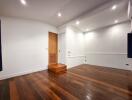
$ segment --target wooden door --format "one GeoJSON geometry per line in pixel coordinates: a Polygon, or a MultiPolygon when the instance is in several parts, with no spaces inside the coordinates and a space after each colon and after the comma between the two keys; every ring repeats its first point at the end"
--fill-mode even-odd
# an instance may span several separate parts
{"type": "Polygon", "coordinates": [[[49,48],[48,46],[49,50],[48,48],[49,54],[49,65],[53,64],[57,64],[58,62],[58,35],[55,33],[49,32],[49,48]]]}

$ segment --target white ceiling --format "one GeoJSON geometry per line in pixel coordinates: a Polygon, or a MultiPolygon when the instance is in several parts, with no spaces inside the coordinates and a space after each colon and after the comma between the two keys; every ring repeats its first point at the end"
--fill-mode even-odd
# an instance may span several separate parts
{"type": "Polygon", "coordinates": [[[35,20],[42,21],[55,26],[58,27],[64,25],[71,25],[76,28],[84,32],[86,32],[87,30],[85,29],[89,29],[88,31],[92,31],[92,30],[100,28],[114,24],[114,22],[116,19],[120,21],[119,22],[127,21],[128,19],[127,14],[127,10],[128,0],[25,0],[27,1],[27,5],[25,6],[20,3],[20,0],[0,0],[0,16],[5,16],[22,18],[35,20]],[[117,5],[117,9],[114,11],[110,10],[113,5],[117,5]],[[57,13],[60,12],[62,13],[62,17],[60,18],[58,18],[57,13]],[[77,19],[78,20],[80,21],[80,25],[77,26],[75,23],[77,19]]]}
{"type": "Polygon", "coordinates": [[[36,20],[43,21],[50,24],[57,26],[57,27],[62,25],[72,20],[93,9],[94,9],[99,6],[111,0],[26,0],[28,5],[24,6],[20,3],[20,0],[0,0],[0,16],[5,16],[16,17],[30,19],[36,20]],[[58,12],[62,12],[62,18],[58,18],[57,15],[58,12]]]}
{"type": "Polygon", "coordinates": [[[70,25],[84,32],[89,31],[90,31],[104,27],[114,24],[115,24],[114,21],[117,20],[119,21],[119,23],[123,22],[128,20],[127,11],[128,1],[126,0],[115,0],[113,1],[103,5],[96,9],[92,11],[87,13],[88,14],[83,15],[80,17],[76,19],[69,23],[67,24],[70,25]],[[111,9],[113,5],[117,5],[117,9],[113,11],[112,9],[111,9]],[[76,25],[75,23],[77,19],[78,20],[80,21],[80,25],[76,25]],[[86,30],[87,29],[89,30],[86,30]]]}

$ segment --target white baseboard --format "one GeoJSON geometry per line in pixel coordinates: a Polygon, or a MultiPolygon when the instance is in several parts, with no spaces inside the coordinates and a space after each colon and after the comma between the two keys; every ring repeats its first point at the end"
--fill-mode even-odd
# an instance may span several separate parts
{"type": "Polygon", "coordinates": [[[28,74],[33,73],[38,71],[42,71],[47,69],[45,68],[37,68],[39,69],[34,69],[22,72],[14,73],[6,75],[2,75],[0,76],[0,80],[2,80],[14,77],[28,74]]]}

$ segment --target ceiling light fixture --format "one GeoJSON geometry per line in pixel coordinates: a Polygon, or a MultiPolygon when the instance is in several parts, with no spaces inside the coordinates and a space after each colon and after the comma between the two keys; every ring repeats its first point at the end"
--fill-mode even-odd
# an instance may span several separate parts
{"type": "Polygon", "coordinates": [[[116,10],[117,6],[118,5],[113,5],[112,8],[112,10],[116,10]]]}
{"type": "Polygon", "coordinates": [[[80,23],[80,21],[76,21],[76,25],[79,25],[80,23]]]}
{"type": "Polygon", "coordinates": [[[59,18],[60,16],[61,18],[62,14],[60,12],[57,14],[59,18]]]}
{"type": "Polygon", "coordinates": [[[26,5],[26,3],[27,5],[26,0],[20,0],[20,2],[24,5],[26,5]]]}
{"type": "Polygon", "coordinates": [[[116,20],[113,22],[117,23],[120,21],[116,20]]]}
{"type": "Polygon", "coordinates": [[[89,31],[88,27],[86,30],[87,31],[89,31]]]}

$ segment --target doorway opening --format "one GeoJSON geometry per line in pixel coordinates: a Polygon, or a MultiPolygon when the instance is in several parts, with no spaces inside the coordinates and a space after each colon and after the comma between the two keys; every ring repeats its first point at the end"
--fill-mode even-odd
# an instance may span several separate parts
{"type": "Polygon", "coordinates": [[[65,67],[68,67],[64,64],[59,64],[58,61],[58,34],[57,33],[49,32],[49,37],[48,35],[49,39],[49,43],[48,50],[49,61],[48,70],[52,72],[57,73],[66,72],[67,68],[65,67]]]}

